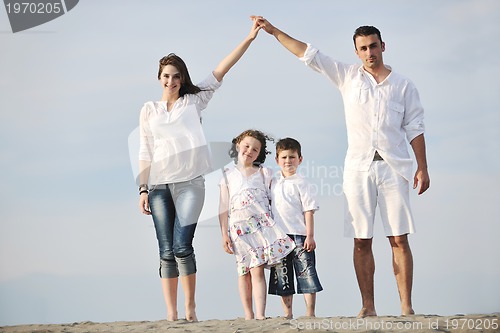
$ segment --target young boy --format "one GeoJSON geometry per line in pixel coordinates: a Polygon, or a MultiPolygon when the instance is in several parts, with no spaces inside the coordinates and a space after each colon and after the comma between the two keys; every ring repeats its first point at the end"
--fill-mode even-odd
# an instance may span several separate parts
{"type": "Polygon", "coordinates": [[[271,208],[275,222],[295,241],[296,247],[280,264],[271,268],[268,294],[281,295],[285,318],[293,319],[292,306],[293,294],[295,294],[294,279],[294,270],[297,283],[297,293],[304,294],[306,306],[306,316],[315,317],[316,293],[323,290],[317,275],[315,264],[315,253],[316,243],[314,237],[314,213],[319,207],[316,202],[309,183],[295,172],[302,161],[301,146],[299,142],[292,138],[283,138],[276,143],[276,160],[281,170],[280,175],[273,179],[271,189],[271,208]]]}

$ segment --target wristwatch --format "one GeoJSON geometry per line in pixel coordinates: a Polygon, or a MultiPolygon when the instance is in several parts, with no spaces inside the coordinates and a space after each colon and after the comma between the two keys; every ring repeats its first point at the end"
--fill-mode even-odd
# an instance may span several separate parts
{"type": "Polygon", "coordinates": [[[140,194],[145,191],[148,192],[148,185],[146,184],[143,184],[139,185],[139,192],[140,194]]]}

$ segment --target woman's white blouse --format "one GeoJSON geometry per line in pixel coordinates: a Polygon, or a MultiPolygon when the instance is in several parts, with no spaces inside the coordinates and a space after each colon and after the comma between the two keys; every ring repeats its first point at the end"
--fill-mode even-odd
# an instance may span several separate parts
{"type": "Polygon", "coordinates": [[[222,84],[212,74],[197,86],[203,90],[196,94],[187,94],[178,99],[171,110],[167,112],[166,102],[162,101],[156,102],[150,101],[145,103],[140,112],[140,141],[139,160],[150,161],[151,165],[149,179],[149,184],[164,184],[187,181],[211,171],[211,160],[209,150],[201,124],[201,111],[206,108],[214,93],[222,84]]]}

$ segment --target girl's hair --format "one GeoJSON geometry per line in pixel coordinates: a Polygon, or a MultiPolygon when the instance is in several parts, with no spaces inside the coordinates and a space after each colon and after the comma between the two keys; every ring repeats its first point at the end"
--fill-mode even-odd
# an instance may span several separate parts
{"type": "Polygon", "coordinates": [[[240,143],[245,137],[251,137],[258,140],[261,144],[261,149],[259,155],[253,164],[257,166],[265,162],[266,155],[271,153],[267,149],[267,141],[275,142],[273,141],[275,140],[271,137],[258,130],[254,130],[250,129],[243,132],[232,140],[232,146],[229,152],[229,156],[237,163],[238,152],[235,146],[240,143]]]}
{"type": "Polygon", "coordinates": [[[180,73],[181,81],[181,87],[179,92],[180,98],[186,94],[195,94],[200,92],[201,90],[200,88],[192,83],[187,67],[184,61],[180,57],[173,53],[171,53],[159,60],[158,80],[160,80],[162,71],[165,66],[170,65],[175,66],[180,73]]]}

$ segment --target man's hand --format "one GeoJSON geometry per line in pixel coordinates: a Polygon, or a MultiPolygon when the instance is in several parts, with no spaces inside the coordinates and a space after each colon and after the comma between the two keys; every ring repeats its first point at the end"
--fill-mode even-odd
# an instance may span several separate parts
{"type": "Polygon", "coordinates": [[[261,16],[250,16],[251,19],[257,22],[258,26],[268,33],[272,35],[273,35],[275,28],[272,24],[263,17],[261,16]]]}
{"type": "Polygon", "coordinates": [[[430,186],[430,178],[428,173],[427,168],[423,169],[417,169],[417,170],[414,177],[413,190],[414,188],[415,190],[420,182],[420,187],[418,192],[418,196],[419,195],[425,192],[430,186]]]}

